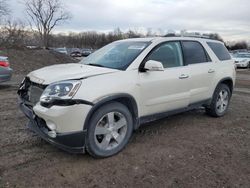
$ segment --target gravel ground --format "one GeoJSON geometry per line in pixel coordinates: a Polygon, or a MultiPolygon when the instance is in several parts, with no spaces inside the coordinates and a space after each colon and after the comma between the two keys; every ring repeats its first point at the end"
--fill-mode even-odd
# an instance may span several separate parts
{"type": "MultiPolygon", "coordinates": [[[[17,84],[13,81],[0,86],[0,101],[1,105],[0,114],[0,187],[193,187],[250,187],[250,181],[250,83],[250,71],[238,72],[237,88],[233,95],[229,112],[223,118],[212,118],[206,115],[203,109],[199,109],[166,118],[143,126],[136,131],[127,147],[117,155],[110,158],[98,160],[86,155],[77,155],[64,152],[45,142],[28,130],[26,126],[27,120],[17,107],[17,84]]],[[[21,71],[18,76],[12,79],[18,79],[22,75],[21,71]]]]}

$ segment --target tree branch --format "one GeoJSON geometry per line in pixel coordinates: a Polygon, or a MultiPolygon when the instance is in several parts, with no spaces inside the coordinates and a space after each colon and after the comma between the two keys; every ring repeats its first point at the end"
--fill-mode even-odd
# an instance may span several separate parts
{"type": "Polygon", "coordinates": [[[66,11],[64,10],[63,6],[60,1],[61,0],[25,0],[26,10],[28,17],[30,17],[31,22],[35,25],[40,35],[44,45],[46,48],[48,47],[49,37],[50,34],[55,27],[64,21],[70,19],[70,14],[66,11]]]}

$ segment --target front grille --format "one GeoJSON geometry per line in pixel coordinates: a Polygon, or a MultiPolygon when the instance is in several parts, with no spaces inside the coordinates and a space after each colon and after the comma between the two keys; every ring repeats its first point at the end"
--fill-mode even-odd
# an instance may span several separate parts
{"type": "Polygon", "coordinates": [[[35,85],[31,84],[29,88],[28,89],[28,94],[29,102],[33,103],[31,104],[37,104],[35,103],[39,102],[41,96],[44,90],[44,89],[41,88],[35,85]]]}
{"type": "Polygon", "coordinates": [[[46,87],[46,85],[43,85],[35,83],[31,81],[30,80],[30,79],[26,77],[24,81],[21,85],[18,91],[19,96],[25,101],[25,103],[31,106],[33,106],[38,102],[39,102],[41,96],[43,92],[46,87]]]}

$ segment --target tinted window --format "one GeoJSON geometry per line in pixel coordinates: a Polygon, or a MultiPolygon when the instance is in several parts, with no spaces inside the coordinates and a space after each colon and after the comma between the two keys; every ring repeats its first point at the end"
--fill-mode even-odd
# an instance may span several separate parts
{"type": "Polygon", "coordinates": [[[161,62],[163,64],[164,68],[176,67],[181,66],[183,65],[183,61],[182,57],[181,46],[179,42],[169,42],[161,45],[155,49],[153,51],[148,57],[147,59],[149,60],[153,60],[161,62]]]}
{"type": "Polygon", "coordinates": [[[183,49],[185,61],[186,64],[194,64],[208,62],[209,60],[209,59],[203,47],[199,42],[191,41],[183,41],[183,49]]]}
{"type": "Polygon", "coordinates": [[[228,51],[224,45],[220,43],[211,42],[207,42],[207,43],[214,53],[215,53],[219,60],[223,61],[224,60],[230,60],[231,58],[231,57],[228,51]]]}

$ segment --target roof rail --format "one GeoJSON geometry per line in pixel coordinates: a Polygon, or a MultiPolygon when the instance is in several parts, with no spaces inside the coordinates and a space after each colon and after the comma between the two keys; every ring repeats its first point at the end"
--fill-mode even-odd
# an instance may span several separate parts
{"type": "Polygon", "coordinates": [[[201,38],[208,39],[212,39],[209,35],[203,34],[196,34],[198,33],[191,34],[193,33],[189,33],[181,35],[183,37],[188,37],[201,38]]]}
{"type": "Polygon", "coordinates": [[[200,35],[202,34],[192,34],[189,33],[185,34],[168,34],[163,37],[187,37],[200,38],[207,39],[216,40],[218,39],[212,38],[208,35],[204,34],[200,35]]]}

